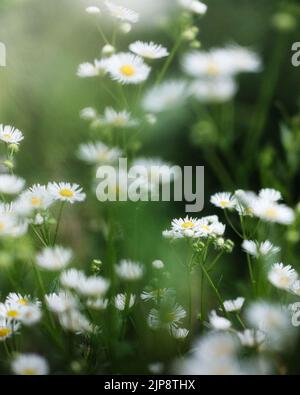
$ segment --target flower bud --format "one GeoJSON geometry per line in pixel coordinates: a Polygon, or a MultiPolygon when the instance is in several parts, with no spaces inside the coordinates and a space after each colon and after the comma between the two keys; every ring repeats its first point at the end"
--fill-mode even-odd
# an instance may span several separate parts
{"type": "Polygon", "coordinates": [[[110,55],[114,54],[115,50],[115,49],[112,45],[108,44],[106,44],[102,49],[102,55],[106,56],[110,56],[110,55]]]}
{"type": "Polygon", "coordinates": [[[131,31],[132,27],[130,23],[122,23],[119,27],[119,28],[122,33],[127,34],[131,31]]]}
{"type": "Polygon", "coordinates": [[[3,162],[4,166],[8,168],[6,169],[12,170],[14,169],[14,165],[12,161],[8,160],[7,160],[3,162]]]}

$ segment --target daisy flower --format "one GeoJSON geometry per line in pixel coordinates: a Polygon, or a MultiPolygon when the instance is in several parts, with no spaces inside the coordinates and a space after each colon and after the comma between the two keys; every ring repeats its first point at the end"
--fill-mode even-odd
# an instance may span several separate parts
{"type": "Polygon", "coordinates": [[[256,347],[260,345],[264,342],[266,338],[266,334],[262,331],[255,329],[246,329],[242,332],[238,332],[237,334],[240,340],[242,345],[246,347],[256,347]]]}
{"type": "Polygon", "coordinates": [[[131,114],[125,110],[123,111],[119,111],[119,112],[110,107],[106,107],[103,117],[101,119],[104,125],[112,126],[118,128],[128,128],[135,127],[138,125],[138,121],[134,119],[131,118],[131,114]]]}
{"type": "Polygon", "coordinates": [[[98,115],[96,109],[95,109],[91,107],[85,107],[87,108],[83,108],[80,112],[80,116],[82,119],[91,121],[95,119],[97,116],[98,115]]]}
{"type": "Polygon", "coordinates": [[[12,336],[13,333],[17,332],[20,326],[20,324],[16,322],[12,322],[12,320],[10,319],[0,318],[0,342],[3,341],[12,336]]]}
{"type": "Polygon", "coordinates": [[[206,5],[202,2],[198,0],[178,0],[178,2],[180,6],[188,11],[192,12],[199,15],[204,15],[207,11],[207,5],[206,5]]]}
{"type": "Polygon", "coordinates": [[[273,264],[268,274],[268,278],[271,283],[277,288],[286,290],[290,289],[294,282],[297,280],[298,276],[297,272],[289,265],[284,267],[283,263],[276,263],[274,264],[273,264]]]}
{"type": "Polygon", "coordinates": [[[85,9],[85,11],[89,14],[100,14],[101,12],[100,8],[96,6],[90,6],[85,9]]]}
{"type": "Polygon", "coordinates": [[[247,48],[242,47],[236,44],[226,47],[226,51],[230,54],[231,53],[234,64],[237,72],[257,72],[261,71],[262,67],[262,63],[260,57],[253,51],[247,48]]]}
{"type": "Polygon", "coordinates": [[[150,310],[149,314],[147,319],[148,325],[151,329],[156,330],[160,328],[167,329],[170,333],[174,328],[178,328],[179,325],[181,325],[182,321],[186,316],[186,312],[183,307],[177,304],[173,305],[166,303],[161,306],[160,310],[154,308],[150,310]]]}
{"type": "Polygon", "coordinates": [[[189,88],[189,92],[192,97],[199,101],[207,103],[221,102],[225,102],[233,98],[237,91],[237,85],[233,78],[229,77],[219,77],[212,79],[198,79],[192,82],[189,88]]]}
{"type": "Polygon", "coordinates": [[[265,188],[260,190],[259,195],[260,198],[266,201],[273,202],[277,202],[280,200],[282,200],[282,196],[280,192],[274,189],[269,188],[265,188]]]}
{"type": "Polygon", "coordinates": [[[64,202],[68,202],[72,204],[77,201],[80,202],[85,200],[86,196],[86,194],[82,192],[82,188],[79,185],[62,182],[58,183],[54,182],[48,184],[48,190],[55,200],[59,200],[64,202]]]}
{"type": "Polygon", "coordinates": [[[22,178],[13,175],[3,174],[4,175],[0,175],[0,193],[5,194],[16,194],[20,193],[23,188],[25,184],[25,180],[22,178]]]}
{"type": "Polygon", "coordinates": [[[12,144],[19,144],[24,138],[24,137],[21,131],[9,125],[6,125],[0,124],[0,140],[4,141],[5,143],[12,144]]]}
{"type": "Polygon", "coordinates": [[[153,87],[147,92],[142,101],[142,106],[144,110],[150,113],[158,113],[171,110],[174,110],[175,107],[179,108],[183,103],[189,94],[187,87],[187,83],[182,80],[168,80],[158,85],[153,87]]]}
{"type": "Polygon", "coordinates": [[[154,260],[152,263],[152,267],[158,270],[160,270],[164,268],[164,264],[163,261],[159,260],[154,260]]]}
{"type": "Polygon", "coordinates": [[[217,207],[221,208],[222,209],[233,209],[236,205],[236,200],[234,196],[230,193],[226,192],[220,192],[222,193],[217,193],[210,198],[210,202],[217,207]]]}
{"type": "Polygon", "coordinates": [[[89,164],[108,164],[115,163],[122,154],[121,150],[117,148],[111,148],[99,141],[94,143],[92,142],[80,145],[78,151],[78,157],[83,161],[89,164]]]}
{"type": "Polygon", "coordinates": [[[85,278],[85,277],[84,273],[76,269],[72,268],[61,273],[60,278],[60,282],[63,287],[71,289],[77,289],[81,283],[85,278]]]}
{"type": "Polygon", "coordinates": [[[47,361],[42,357],[36,354],[20,354],[14,359],[11,365],[12,372],[17,375],[46,375],[49,373],[49,369],[47,361]]]}
{"type": "Polygon", "coordinates": [[[263,301],[253,303],[246,311],[246,316],[247,320],[251,326],[264,332],[267,334],[267,338],[268,346],[279,348],[290,337],[292,326],[291,328],[290,318],[288,313],[285,309],[278,305],[263,301]]]}
{"type": "Polygon", "coordinates": [[[18,237],[18,224],[17,219],[12,213],[8,212],[0,212],[0,236],[10,236],[14,237],[14,236],[18,237]]]}
{"type": "Polygon", "coordinates": [[[228,300],[224,301],[224,307],[227,313],[228,312],[236,312],[240,311],[244,304],[245,300],[243,297],[238,297],[237,299],[233,300],[228,300]]]}
{"type": "Polygon", "coordinates": [[[146,65],[141,57],[134,55],[130,53],[119,53],[114,55],[113,55],[106,60],[106,69],[112,79],[117,81],[123,84],[138,84],[146,80],[150,73],[150,67],[146,65]]]}
{"type": "Polygon", "coordinates": [[[102,277],[98,276],[92,276],[88,277],[82,277],[80,278],[79,283],[77,287],[78,292],[87,297],[102,297],[107,291],[110,285],[109,281],[106,279],[102,277]]]}
{"type": "Polygon", "coordinates": [[[129,260],[122,260],[117,266],[116,264],[115,270],[118,276],[122,279],[128,281],[134,281],[138,280],[142,278],[144,273],[144,270],[140,263],[131,261],[129,260]]]}
{"type": "Polygon", "coordinates": [[[21,307],[21,315],[19,319],[21,323],[27,326],[31,326],[39,322],[40,321],[42,316],[40,308],[36,305],[32,304],[30,304],[21,307]]]}
{"type": "Polygon", "coordinates": [[[106,73],[106,58],[98,60],[96,58],[93,63],[87,62],[80,64],[78,67],[76,74],[78,77],[85,78],[97,77],[98,76],[106,73]]]}
{"type": "MultiPolygon", "coordinates": [[[[122,293],[120,293],[116,295],[114,299],[114,304],[117,310],[118,309],[120,311],[124,311],[126,306],[127,297],[128,296],[122,293]]],[[[131,308],[135,305],[136,296],[132,294],[129,296],[128,303],[128,304],[127,308],[131,308]]]]}
{"type": "Polygon", "coordinates": [[[172,327],[170,332],[171,336],[178,340],[180,340],[184,339],[188,336],[189,332],[189,330],[185,328],[178,328],[172,327]]]}
{"type": "Polygon", "coordinates": [[[46,294],[45,299],[48,309],[53,312],[57,314],[60,314],[75,308],[77,303],[74,297],[71,293],[63,291],[60,291],[57,295],[56,293],[46,294]]]}
{"type": "Polygon", "coordinates": [[[5,302],[12,304],[17,304],[21,306],[26,306],[30,304],[37,305],[35,306],[40,306],[41,304],[42,303],[38,300],[37,299],[33,300],[31,298],[28,294],[24,296],[18,293],[10,292],[6,298],[5,302]]]}
{"type": "Polygon", "coordinates": [[[248,240],[244,240],[242,244],[242,247],[244,251],[248,254],[253,256],[257,258],[261,256],[270,256],[276,254],[280,252],[280,248],[276,246],[274,246],[271,242],[267,240],[263,242],[260,243],[256,241],[248,240]]]}
{"type": "Polygon", "coordinates": [[[257,198],[257,196],[254,192],[250,191],[238,190],[234,192],[234,197],[236,198],[237,202],[236,206],[235,208],[240,215],[247,216],[253,216],[253,207],[256,202],[257,198]]]}
{"type": "Polygon", "coordinates": [[[122,6],[120,6],[109,1],[105,1],[105,4],[110,14],[114,17],[123,21],[131,23],[137,23],[139,20],[139,14],[136,12],[132,10],[122,6]]]}
{"type": "Polygon", "coordinates": [[[58,246],[53,247],[47,247],[42,250],[36,257],[36,262],[39,267],[47,270],[54,271],[60,270],[65,268],[69,264],[71,260],[73,255],[71,250],[58,246]]]}
{"type": "Polygon", "coordinates": [[[223,317],[218,316],[215,310],[214,310],[210,313],[209,317],[209,321],[210,325],[213,329],[220,330],[228,330],[231,326],[232,325],[230,321],[227,319],[223,317]]]}
{"type": "Polygon", "coordinates": [[[64,329],[73,332],[77,334],[88,333],[93,331],[93,327],[89,320],[85,317],[82,313],[75,309],[72,309],[66,313],[59,314],[58,318],[61,325],[64,329]]]}
{"type": "Polygon", "coordinates": [[[165,57],[167,57],[169,54],[168,50],[160,44],[156,44],[152,41],[148,43],[140,41],[137,41],[129,45],[129,47],[130,51],[144,58],[155,59],[159,59],[165,57]]]}
{"type": "Polygon", "coordinates": [[[273,222],[278,223],[284,225],[288,225],[295,221],[295,215],[293,210],[287,206],[283,204],[279,204],[275,202],[267,200],[260,198],[253,203],[253,211],[254,215],[263,220],[269,222],[273,222]]]}
{"type": "Polygon", "coordinates": [[[0,316],[2,319],[13,320],[19,320],[21,316],[21,310],[22,306],[19,304],[15,303],[11,303],[5,302],[7,303],[0,303],[0,316]]]}
{"type": "Polygon", "coordinates": [[[46,210],[53,202],[53,198],[49,192],[48,188],[44,185],[36,184],[31,187],[27,190],[23,192],[17,200],[15,204],[15,209],[18,214],[23,215],[29,214],[33,211],[38,210],[46,210]]]}
{"type": "Polygon", "coordinates": [[[90,308],[98,311],[102,311],[106,309],[108,305],[109,301],[108,299],[98,298],[94,299],[89,299],[86,301],[86,305],[90,308]]]}

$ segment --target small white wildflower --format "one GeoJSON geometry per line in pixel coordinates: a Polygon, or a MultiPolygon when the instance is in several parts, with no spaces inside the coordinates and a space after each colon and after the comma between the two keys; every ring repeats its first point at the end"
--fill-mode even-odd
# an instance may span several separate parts
{"type": "Polygon", "coordinates": [[[121,294],[117,294],[114,299],[114,304],[117,309],[121,311],[125,310],[126,305],[126,301],[128,305],[127,308],[131,308],[134,306],[136,298],[136,296],[132,294],[128,297],[127,295],[123,294],[119,293],[121,294]]]}
{"type": "Polygon", "coordinates": [[[289,290],[293,284],[298,278],[298,274],[297,273],[290,265],[286,266],[283,265],[283,263],[277,263],[273,264],[268,274],[268,278],[271,283],[276,287],[280,289],[289,290]]]}
{"type": "Polygon", "coordinates": [[[80,202],[85,200],[86,196],[86,194],[82,192],[82,188],[79,185],[62,182],[58,183],[54,182],[55,183],[49,183],[48,186],[48,190],[55,200],[59,200],[64,202],[68,202],[72,204],[75,202],[80,202]]]}
{"type": "Polygon", "coordinates": [[[46,359],[36,354],[21,354],[16,356],[11,364],[11,368],[14,374],[19,375],[47,375],[49,372],[49,367],[46,359]]]}
{"type": "Polygon", "coordinates": [[[44,269],[52,271],[60,270],[65,268],[69,264],[71,260],[73,255],[71,250],[58,246],[53,247],[47,247],[42,250],[36,257],[36,262],[38,266],[44,269]]]}
{"type": "Polygon", "coordinates": [[[121,279],[129,281],[135,281],[141,279],[144,273],[144,270],[140,263],[135,262],[128,260],[122,260],[115,268],[117,274],[121,279]]]}
{"type": "Polygon", "coordinates": [[[130,51],[144,58],[154,59],[158,59],[169,56],[168,50],[166,48],[159,44],[155,44],[154,42],[150,42],[148,43],[140,41],[136,41],[129,46],[130,51]]]}
{"type": "Polygon", "coordinates": [[[209,322],[212,328],[218,330],[228,330],[231,326],[232,325],[231,322],[227,319],[223,317],[218,316],[216,312],[216,311],[213,310],[210,314],[209,317],[209,322]]]}
{"type": "Polygon", "coordinates": [[[224,307],[227,312],[235,312],[239,311],[243,307],[245,300],[243,297],[239,297],[234,300],[228,300],[224,301],[224,307]]]}

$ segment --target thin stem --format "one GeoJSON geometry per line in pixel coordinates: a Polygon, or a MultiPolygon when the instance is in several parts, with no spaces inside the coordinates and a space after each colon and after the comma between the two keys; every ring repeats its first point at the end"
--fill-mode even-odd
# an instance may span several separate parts
{"type": "Polygon", "coordinates": [[[236,314],[237,319],[241,325],[243,329],[246,329],[246,327],[240,316],[240,315],[237,311],[236,314]]]}
{"type": "Polygon", "coordinates": [[[203,273],[208,281],[208,282],[215,294],[221,306],[223,312],[226,317],[227,317],[227,313],[224,307],[223,301],[221,296],[211,277],[205,268],[203,263],[201,261],[199,262],[203,273]]]}
{"type": "Polygon", "coordinates": [[[240,238],[244,238],[244,237],[236,228],[233,224],[229,217],[226,209],[225,208],[224,212],[226,219],[229,224],[234,231],[240,238]]]}
{"type": "Polygon", "coordinates": [[[59,213],[58,214],[56,227],[54,236],[53,241],[53,245],[55,245],[57,238],[60,224],[62,215],[65,202],[63,201],[62,201],[59,209],[59,213]]]}
{"type": "MultiPolygon", "coordinates": [[[[250,255],[247,252],[247,262],[250,279],[252,285],[254,296],[256,295],[256,283],[254,275],[252,266],[251,261],[250,255]]],[[[245,229],[244,220],[242,215],[240,215],[240,220],[243,236],[242,236],[244,240],[247,240],[246,232],[245,229]]]]}
{"type": "Polygon", "coordinates": [[[175,43],[172,50],[165,63],[163,67],[156,80],[156,85],[160,84],[164,76],[172,62],[181,44],[182,40],[182,36],[179,34],[178,38],[175,43]]]}

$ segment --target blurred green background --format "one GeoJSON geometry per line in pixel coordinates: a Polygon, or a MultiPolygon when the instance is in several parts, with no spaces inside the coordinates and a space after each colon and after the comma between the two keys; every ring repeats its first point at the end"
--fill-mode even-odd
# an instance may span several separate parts
{"type": "MultiPolygon", "coordinates": [[[[88,2],[71,0],[18,0],[0,0],[0,40],[7,46],[7,68],[0,68],[0,123],[14,125],[25,133],[25,138],[18,156],[17,173],[26,178],[28,185],[56,180],[78,182],[89,192],[87,203],[67,210],[64,220],[62,240],[71,245],[77,253],[79,266],[87,265],[93,258],[105,259],[104,246],[100,231],[103,221],[103,209],[90,188],[94,180],[91,170],[76,158],[76,151],[80,143],[88,140],[88,125],[79,118],[79,112],[83,107],[94,106],[99,112],[112,103],[93,79],[80,79],[75,75],[78,64],[99,57],[103,43],[90,17],[83,11],[88,2]]],[[[204,48],[219,47],[233,42],[250,47],[262,56],[265,72],[255,75],[243,75],[239,80],[239,92],[235,100],[235,128],[236,138],[231,148],[235,158],[230,164],[221,156],[232,177],[232,189],[244,188],[256,190],[261,187],[279,187],[283,192],[288,203],[294,205],[299,201],[299,174],[297,161],[295,170],[289,177],[280,164],[286,160],[279,127],[283,112],[290,116],[296,116],[299,109],[300,68],[291,67],[291,47],[293,42],[299,41],[300,31],[296,29],[287,33],[279,33],[272,22],[274,15],[282,10],[288,10],[292,13],[297,2],[276,0],[208,0],[209,10],[207,16],[199,21],[200,37],[204,48]],[[259,103],[260,90],[271,62],[280,62],[280,73],[264,127],[259,149],[249,158],[244,157],[240,145],[251,121],[251,114],[259,103]],[[281,38],[283,41],[279,57],[273,57],[273,51],[281,38]],[[249,161],[247,170],[242,164],[249,161]]],[[[161,231],[168,227],[172,218],[184,216],[184,204],[151,203],[135,206],[129,203],[112,207],[114,218],[122,224],[117,232],[118,244],[117,257],[138,259],[148,265],[155,259],[163,259],[171,272],[175,273],[171,281],[184,294],[185,285],[176,261],[184,251],[173,252],[168,243],[161,236],[161,231]]],[[[205,142],[195,145],[191,137],[191,130],[195,121],[192,111],[188,107],[164,117],[159,125],[142,133],[143,145],[139,155],[159,157],[178,165],[205,165],[205,191],[206,201],[204,215],[218,213],[209,203],[210,194],[224,189],[221,175],[214,172],[205,153],[206,147],[205,142]]],[[[227,262],[222,262],[223,287],[226,296],[232,297],[238,292],[239,282],[246,274],[245,260],[239,249],[227,262]],[[233,290],[232,277],[238,279],[233,290]]],[[[172,47],[172,40],[163,30],[138,28],[122,38],[125,46],[137,39],[145,40],[152,39],[172,47]]],[[[182,76],[178,58],[169,75],[182,76]]],[[[296,157],[300,151],[300,138],[293,140],[296,157]]],[[[152,14],[153,22],[159,22],[159,15],[152,14]]],[[[227,235],[237,241],[228,229],[227,235]]],[[[297,266],[298,262],[288,262],[297,266]]]]}

